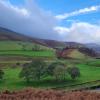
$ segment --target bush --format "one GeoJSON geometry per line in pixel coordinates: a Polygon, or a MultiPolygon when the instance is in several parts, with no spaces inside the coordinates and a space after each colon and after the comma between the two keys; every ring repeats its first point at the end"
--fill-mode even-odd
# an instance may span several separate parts
{"type": "Polygon", "coordinates": [[[20,63],[18,62],[17,61],[16,66],[20,66],[20,63]]]}
{"type": "Polygon", "coordinates": [[[0,80],[2,80],[4,75],[3,69],[2,71],[0,68],[0,80]]]}
{"type": "Polygon", "coordinates": [[[68,73],[69,73],[72,79],[74,79],[80,76],[80,72],[79,68],[75,67],[69,67],[68,69],[68,73]]]}

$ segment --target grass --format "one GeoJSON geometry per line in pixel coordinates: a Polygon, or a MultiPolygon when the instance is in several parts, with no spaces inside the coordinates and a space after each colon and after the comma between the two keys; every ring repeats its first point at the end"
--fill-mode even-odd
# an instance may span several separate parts
{"type": "Polygon", "coordinates": [[[4,90],[8,89],[12,89],[10,90],[17,88],[15,89],[20,88],[20,84],[18,87],[17,85],[19,81],[20,83],[20,80],[18,76],[19,72],[20,72],[20,68],[13,69],[11,68],[6,68],[8,69],[4,69],[5,74],[4,78],[0,83],[0,89],[4,90]]]}
{"type": "Polygon", "coordinates": [[[68,54],[68,57],[79,59],[85,59],[85,55],[77,50],[78,49],[74,49],[71,53],[68,54]]]}
{"type": "Polygon", "coordinates": [[[16,56],[14,55],[19,56],[23,56],[36,57],[54,57],[55,55],[56,54],[52,51],[0,51],[0,55],[11,56],[9,55],[13,55],[16,56]]]}
{"type": "MultiPolygon", "coordinates": [[[[19,73],[21,70],[21,68],[17,68],[11,69],[13,68],[6,68],[8,69],[4,69],[5,74],[4,79],[4,80],[0,82],[0,90],[7,90],[5,89],[13,90],[17,90],[22,89],[28,87],[36,87],[40,88],[41,87],[42,88],[53,87],[57,86],[56,81],[50,79],[49,81],[48,78],[46,80],[39,82],[31,82],[28,84],[22,79],[19,78],[19,73]]],[[[58,82],[58,86],[59,85],[63,82],[58,82]]],[[[65,84],[65,82],[62,83],[65,84]]]]}
{"type": "MultiPolygon", "coordinates": [[[[13,68],[9,68],[11,67],[4,69],[5,74],[4,79],[4,81],[3,79],[0,83],[0,90],[4,90],[6,89],[13,90],[17,90],[22,89],[27,87],[31,87],[44,88],[52,88],[62,86],[62,87],[66,85],[67,87],[68,85],[67,89],[71,88],[70,89],[74,88],[69,86],[72,85],[83,83],[85,82],[99,80],[100,78],[100,67],[95,67],[87,65],[83,62],[84,63],[78,64],[77,65],[79,68],[81,73],[81,77],[77,78],[76,80],[72,80],[68,74],[66,77],[66,81],[60,81],[58,82],[52,79],[54,78],[50,77],[47,77],[43,80],[39,82],[32,82],[28,84],[22,79],[21,79],[18,77],[21,70],[21,67],[13,68]]],[[[91,84],[87,84],[88,87],[91,84]]],[[[91,85],[97,85],[95,84],[97,83],[93,84],[91,85]]],[[[98,84],[100,84],[99,82],[98,84]]],[[[85,84],[84,86],[86,86],[85,84]]],[[[76,86],[75,88],[77,88],[76,86]]],[[[64,88],[65,90],[65,87],[64,88]]]]}
{"type": "MultiPolygon", "coordinates": [[[[32,50],[33,47],[34,49],[35,44],[33,43],[28,42],[16,41],[0,41],[0,51],[2,51],[7,50],[5,51],[9,50],[7,51],[12,50],[12,51],[15,50],[23,50],[23,46],[25,50],[32,50]]],[[[47,50],[52,50],[54,49],[48,48],[48,47],[37,44],[40,48],[40,49],[47,50]]]]}
{"type": "Polygon", "coordinates": [[[16,41],[0,41],[0,55],[5,56],[9,56],[7,57],[12,56],[21,56],[36,57],[54,57],[55,55],[55,54],[54,50],[45,46],[43,46],[41,45],[28,42],[16,41]],[[34,46],[36,47],[36,45],[39,47],[40,51],[35,51],[31,50],[35,47],[34,46]]]}

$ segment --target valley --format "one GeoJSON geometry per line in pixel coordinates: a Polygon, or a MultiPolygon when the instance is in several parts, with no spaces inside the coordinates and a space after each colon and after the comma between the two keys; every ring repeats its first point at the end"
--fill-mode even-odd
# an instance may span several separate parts
{"type": "MultiPolygon", "coordinates": [[[[87,47],[83,44],[71,42],[64,42],[48,40],[49,41],[45,40],[31,38],[31,42],[30,39],[30,37],[26,37],[21,40],[19,38],[20,36],[21,35],[16,33],[17,37],[12,37],[11,39],[9,31],[7,35],[6,34],[4,39],[3,37],[0,41],[0,71],[2,70],[4,73],[3,77],[0,81],[0,91],[2,91],[9,90],[10,92],[13,91],[18,91],[29,88],[33,88],[38,90],[41,89],[45,90],[48,89],[59,90],[72,91],[87,90],[92,91],[100,87],[100,59],[96,59],[96,57],[99,57],[99,53],[97,53],[90,48],[87,47]],[[54,68],[50,65],[57,63],[56,64],[58,65],[55,65],[55,69],[53,70],[53,74],[51,75],[46,72],[43,73],[47,73],[39,80],[35,80],[35,76],[30,82],[27,82],[25,78],[21,78],[20,75],[20,74],[24,69],[25,71],[24,67],[28,68],[28,66],[27,64],[31,65],[33,60],[33,62],[38,60],[39,64],[42,60],[45,64],[45,66],[43,65],[44,69],[48,71],[48,68],[52,73],[52,68],[54,68]],[[70,69],[71,68],[76,68],[73,73],[76,73],[75,79],[69,74],[68,69],[70,69]],[[80,72],[80,76],[77,76],[77,70],[75,70],[78,69],[80,72]],[[65,74],[65,70],[67,69],[66,73],[65,74]],[[63,65],[65,69],[61,69],[63,68],[63,65]],[[64,75],[64,80],[62,76],[64,75]],[[56,78],[60,75],[60,77],[56,78]],[[51,66],[51,69],[49,69],[50,67],[51,66]]],[[[40,66],[41,69],[36,69],[36,71],[39,70],[41,73],[42,69],[40,66]]],[[[35,68],[39,67],[38,66],[38,62],[35,66],[35,68]]],[[[2,37],[2,30],[0,34],[2,37]]],[[[27,69],[31,72],[32,68],[31,70],[27,69]]],[[[27,73],[29,72],[26,72],[27,76],[28,75],[27,73]]],[[[4,28],[3,31],[4,32],[5,32],[4,28]]]]}
{"type": "Polygon", "coordinates": [[[100,0],[0,0],[0,100],[100,100],[100,0]]]}
{"type": "Polygon", "coordinates": [[[76,60],[77,61],[71,60],[70,62],[65,60],[62,60],[62,62],[66,62],[66,65],[70,65],[70,64],[74,65],[77,62],[76,66],[80,69],[81,73],[81,77],[78,78],[74,80],[71,80],[69,75],[66,76],[66,80],[62,81],[58,81],[58,82],[55,80],[53,80],[53,77],[48,77],[48,76],[44,78],[40,81],[35,81],[28,83],[25,82],[25,80],[19,78],[19,74],[22,68],[22,65],[21,64],[26,63],[30,63],[26,61],[22,62],[21,63],[20,61],[20,65],[16,65],[17,62],[5,62],[7,61],[3,62],[0,62],[0,65],[3,64],[3,66],[7,66],[6,68],[3,69],[5,73],[4,79],[0,82],[0,90],[6,90],[4,89],[11,90],[18,90],[29,87],[38,88],[51,88],[49,89],[55,88],[62,89],[60,88],[64,89],[66,88],[68,90],[79,89],[84,88],[88,88],[92,86],[100,85],[100,79],[99,81],[100,73],[100,67],[96,66],[96,64],[99,64],[100,66],[99,60],[92,60],[92,62],[90,61],[89,60],[87,65],[87,62],[80,61],[76,60]],[[99,80],[98,82],[93,82],[91,81],[96,81],[99,80]],[[90,82],[91,83],[89,83],[86,82],[90,82]],[[87,84],[86,84],[84,83],[88,83],[87,84]],[[79,84],[81,85],[76,85],[79,84]],[[10,65],[8,66],[6,65],[10,65]],[[83,82],[84,84],[82,84],[83,82]]]}

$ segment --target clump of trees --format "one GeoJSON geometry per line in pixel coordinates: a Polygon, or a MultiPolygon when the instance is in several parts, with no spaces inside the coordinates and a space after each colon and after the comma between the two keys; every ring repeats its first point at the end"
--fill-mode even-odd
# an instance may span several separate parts
{"type": "Polygon", "coordinates": [[[35,80],[37,81],[41,80],[42,76],[45,75],[46,70],[45,65],[46,67],[46,63],[44,61],[40,60],[35,60],[30,63],[24,64],[24,65],[21,72],[20,73],[19,77],[22,78],[23,78],[28,82],[35,80]]]}
{"type": "Polygon", "coordinates": [[[34,43],[34,47],[32,49],[33,51],[37,51],[41,50],[41,47],[39,45],[35,44],[34,43]]]}
{"type": "Polygon", "coordinates": [[[60,62],[54,62],[56,63],[52,63],[48,66],[47,71],[48,75],[52,76],[53,77],[57,80],[63,80],[61,79],[65,80],[67,73],[67,69],[66,65],[60,62]]]}
{"type": "Polygon", "coordinates": [[[75,79],[80,76],[80,70],[76,67],[70,67],[70,68],[66,66],[67,65],[61,62],[55,62],[48,65],[47,65],[45,61],[41,60],[35,60],[30,63],[24,64],[24,65],[21,71],[19,77],[24,79],[28,82],[33,81],[39,81],[43,79],[45,77],[50,76],[59,81],[60,80],[65,80],[67,75],[69,74],[73,80],[74,79],[75,79]]]}

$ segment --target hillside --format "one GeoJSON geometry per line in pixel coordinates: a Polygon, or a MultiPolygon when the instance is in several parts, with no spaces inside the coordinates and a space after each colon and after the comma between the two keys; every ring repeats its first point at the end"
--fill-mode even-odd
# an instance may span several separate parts
{"type": "Polygon", "coordinates": [[[65,59],[66,57],[76,59],[74,58],[80,59],[84,59],[85,58],[85,54],[84,54],[80,52],[76,49],[69,49],[65,51],[62,53],[62,55],[65,59]]]}
{"type": "Polygon", "coordinates": [[[40,45],[40,49],[51,49],[50,47],[48,48],[48,47],[44,42],[43,44],[40,40],[39,42],[39,39],[32,38],[19,33],[17,33],[8,29],[4,28],[1,28],[0,26],[0,50],[22,50],[23,48],[23,47],[27,50],[33,50],[31,49],[35,47],[34,46],[36,43],[39,47],[40,45]]]}
{"type": "Polygon", "coordinates": [[[1,28],[0,26],[0,41],[15,41],[28,42],[26,44],[30,42],[31,43],[35,43],[46,47],[53,48],[59,50],[60,50],[67,47],[69,48],[73,48],[74,47],[75,48],[86,47],[94,50],[95,52],[100,53],[100,45],[98,45],[94,43],[85,44],[74,42],[65,42],[53,40],[41,39],[31,37],[23,35],[24,34],[17,33],[8,29],[4,28],[1,28]]]}
{"type": "Polygon", "coordinates": [[[53,48],[47,46],[42,43],[37,41],[38,40],[24,35],[22,34],[17,33],[10,30],[4,28],[0,28],[0,55],[1,57],[6,56],[6,57],[10,56],[9,57],[11,56],[13,60],[13,56],[16,56],[18,60],[18,56],[19,58],[22,57],[36,57],[34,58],[39,57],[40,57],[44,58],[42,57],[46,58],[44,57],[49,58],[54,57],[55,55],[54,49],[51,49],[53,48]]]}
{"type": "Polygon", "coordinates": [[[60,51],[58,49],[57,54],[58,58],[65,58],[78,59],[85,59],[93,57],[97,57],[98,56],[96,52],[94,50],[84,47],[79,47],[81,48],[75,47],[71,48],[73,47],[68,47],[64,48],[64,49],[60,51]]]}
{"type": "Polygon", "coordinates": [[[65,42],[53,40],[41,39],[30,37],[24,35],[19,33],[17,33],[8,29],[0,27],[0,41],[18,41],[31,42],[35,43],[49,47],[57,49],[65,48],[67,44],[69,47],[71,45],[75,45],[75,48],[78,44],[78,46],[81,45],[81,44],[73,42],[65,42]]]}
{"type": "Polygon", "coordinates": [[[8,29],[4,28],[1,28],[0,26],[0,41],[19,41],[30,42],[35,43],[46,46],[54,48],[59,47],[60,48],[61,47],[65,47],[65,43],[57,41],[51,40],[39,39],[27,36],[23,35],[24,34],[17,33],[8,29]]]}
{"type": "Polygon", "coordinates": [[[9,40],[14,41],[32,41],[32,39],[31,38],[21,34],[15,32],[5,28],[0,27],[0,41],[4,41],[5,40],[6,41],[8,40],[11,41],[9,40]]]}
{"type": "Polygon", "coordinates": [[[4,50],[2,51],[9,50],[7,51],[12,50],[32,50],[36,49],[43,50],[54,50],[51,48],[49,48],[45,46],[38,44],[30,42],[16,41],[0,41],[0,51],[4,50]]]}

